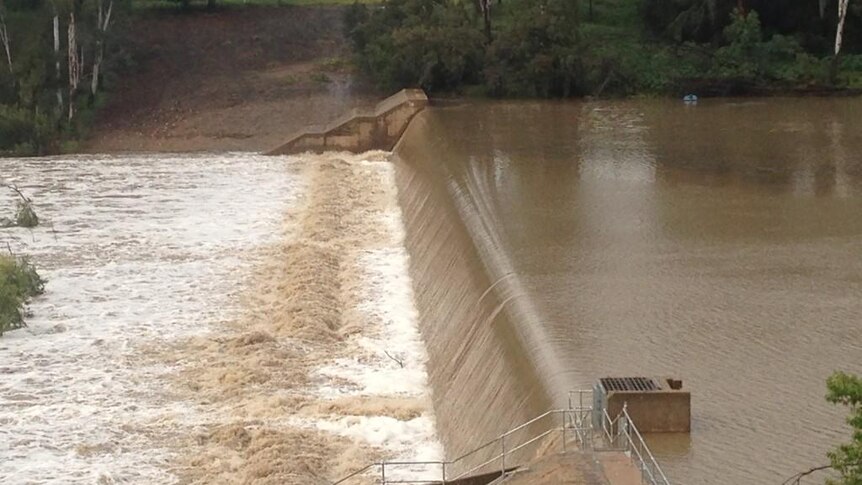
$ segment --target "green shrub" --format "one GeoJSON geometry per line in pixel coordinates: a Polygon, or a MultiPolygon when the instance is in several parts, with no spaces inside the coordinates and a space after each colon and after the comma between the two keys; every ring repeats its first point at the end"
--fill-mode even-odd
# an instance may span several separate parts
{"type": "Polygon", "coordinates": [[[15,219],[15,223],[18,227],[31,228],[38,226],[39,222],[38,216],[32,206],[32,203],[28,200],[24,201],[19,201],[17,207],[15,219]]]}
{"type": "Polygon", "coordinates": [[[827,383],[828,390],[827,399],[830,403],[842,405],[849,408],[849,416],[845,419],[851,428],[851,442],[840,445],[828,454],[832,467],[840,473],[840,478],[832,479],[827,479],[826,484],[831,485],[857,485],[862,483],[862,377],[842,372],[837,372],[828,378],[827,383]]]}
{"type": "Polygon", "coordinates": [[[586,79],[582,54],[579,41],[578,0],[539,0],[522,5],[519,9],[513,9],[512,17],[502,25],[487,51],[484,72],[485,82],[491,94],[510,96],[533,96],[544,97],[583,94],[586,79]]]}
{"type": "Polygon", "coordinates": [[[46,116],[40,115],[18,108],[0,105],[0,152],[15,155],[33,155],[44,154],[51,148],[52,142],[56,135],[56,130],[52,121],[46,116]]]}
{"type": "Polygon", "coordinates": [[[759,18],[757,12],[752,11],[745,15],[740,15],[737,11],[733,15],[733,20],[725,29],[724,34],[728,44],[718,49],[715,54],[715,61],[711,73],[714,77],[759,82],[777,81],[786,83],[823,82],[828,73],[826,63],[804,51],[798,40],[793,37],[775,34],[768,41],[764,41],[759,18]]]}
{"type": "Polygon", "coordinates": [[[28,259],[2,255],[0,259],[0,336],[6,331],[24,327],[24,306],[30,298],[43,294],[45,282],[37,272],[28,259]]]}
{"type": "Polygon", "coordinates": [[[39,218],[32,205],[32,201],[28,198],[14,185],[10,185],[9,188],[16,193],[19,198],[14,219],[9,219],[5,217],[0,217],[0,228],[7,227],[19,227],[32,228],[38,226],[39,222],[39,218]]]}
{"type": "Polygon", "coordinates": [[[357,53],[359,66],[380,86],[389,88],[420,87],[430,92],[454,89],[460,85],[474,83],[480,80],[483,55],[483,36],[470,17],[469,10],[446,0],[387,0],[381,8],[370,8],[364,5],[355,5],[347,12],[346,23],[351,41],[357,53]]]}

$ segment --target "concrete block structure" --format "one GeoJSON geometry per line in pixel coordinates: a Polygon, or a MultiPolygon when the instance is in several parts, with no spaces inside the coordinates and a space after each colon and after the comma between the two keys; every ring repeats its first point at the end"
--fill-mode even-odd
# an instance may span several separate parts
{"type": "Polygon", "coordinates": [[[267,153],[269,155],[282,155],[306,152],[347,151],[357,153],[372,150],[391,150],[401,137],[412,119],[428,105],[428,99],[424,91],[417,89],[405,89],[381,102],[372,110],[353,110],[340,118],[325,126],[310,127],[292,137],[285,143],[267,153]]]}
{"type": "Polygon", "coordinates": [[[625,405],[633,423],[642,433],[669,432],[691,432],[691,396],[689,392],[682,389],[682,381],[670,378],[630,377],[617,378],[607,377],[598,380],[594,387],[594,409],[604,409],[612,418],[618,415],[625,405]]]}

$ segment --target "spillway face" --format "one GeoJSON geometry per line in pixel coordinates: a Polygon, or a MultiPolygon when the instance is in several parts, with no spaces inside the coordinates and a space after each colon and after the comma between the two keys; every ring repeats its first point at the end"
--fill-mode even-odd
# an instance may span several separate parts
{"type": "MultiPolygon", "coordinates": [[[[458,206],[458,190],[449,185],[445,165],[433,157],[447,140],[432,111],[426,111],[414,119],[394,153],[397,185],[406,229],[406,246],[410,254],[410,267],[420,318],[420,328],[429,356],[429,376],[438,428],[449,459],[456,458],[551,408],[551,401],[534,366],[523,350],[522,341],[512,326],[510,312],[513,295],[504,275],[490,273],[471,232],[466,228],[464,208],[458,206]]],[[[468,466],[501,451],[494,446],[457,465],[468,466]]],[[[537,431],[531,428],[513,437],[511,443],[537,431]]],[[[534,450],[526,449],[514,458],[526,459],[534,450]]]]}

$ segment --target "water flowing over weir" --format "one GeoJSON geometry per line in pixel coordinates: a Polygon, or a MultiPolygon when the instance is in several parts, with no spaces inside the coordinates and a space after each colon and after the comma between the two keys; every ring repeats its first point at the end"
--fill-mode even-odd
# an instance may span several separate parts
{"type": "Polygon", "coordinates": [[[423,336],[429,355],[429,370],[439,430],[450,458],[458,456],[549,409],[555,400],[559,403],[567,388],[555,378],[553,350],[547,348],[538,327],[525,328],[518,325],[536,317],[506,257],[506,249],[496,235],[494,213],[483,205],[481,187],[456,185],[447,170],[447,164],[436,157],[442,154],[453,157],[456,164],[460,154],[448,143],[449,135],[438,122],[435,112],[427,110],[414,119],[394,153],[399,196],[407,230],[406,244],[411,256],[410,263],[423,336]]]}

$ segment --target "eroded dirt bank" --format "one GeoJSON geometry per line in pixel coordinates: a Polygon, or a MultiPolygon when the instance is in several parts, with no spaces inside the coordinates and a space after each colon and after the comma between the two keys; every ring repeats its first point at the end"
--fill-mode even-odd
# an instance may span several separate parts
{"type": "Polygon", "coordinates": [[[374,105],[382,94],[357,82],[348,65],[349,48],[343,34],[343,7],[247,7],[238,9],[183,14],[172,11],[143,13],[135,25],[133,52],[137,66],[119,80],[106,107],[99,112],[90,140],[84,146],[85,151],[109,153],[120,152],[260,151],[276,146],[291,133],[305,126],[323,123],[354,107],[374,105]]]}

